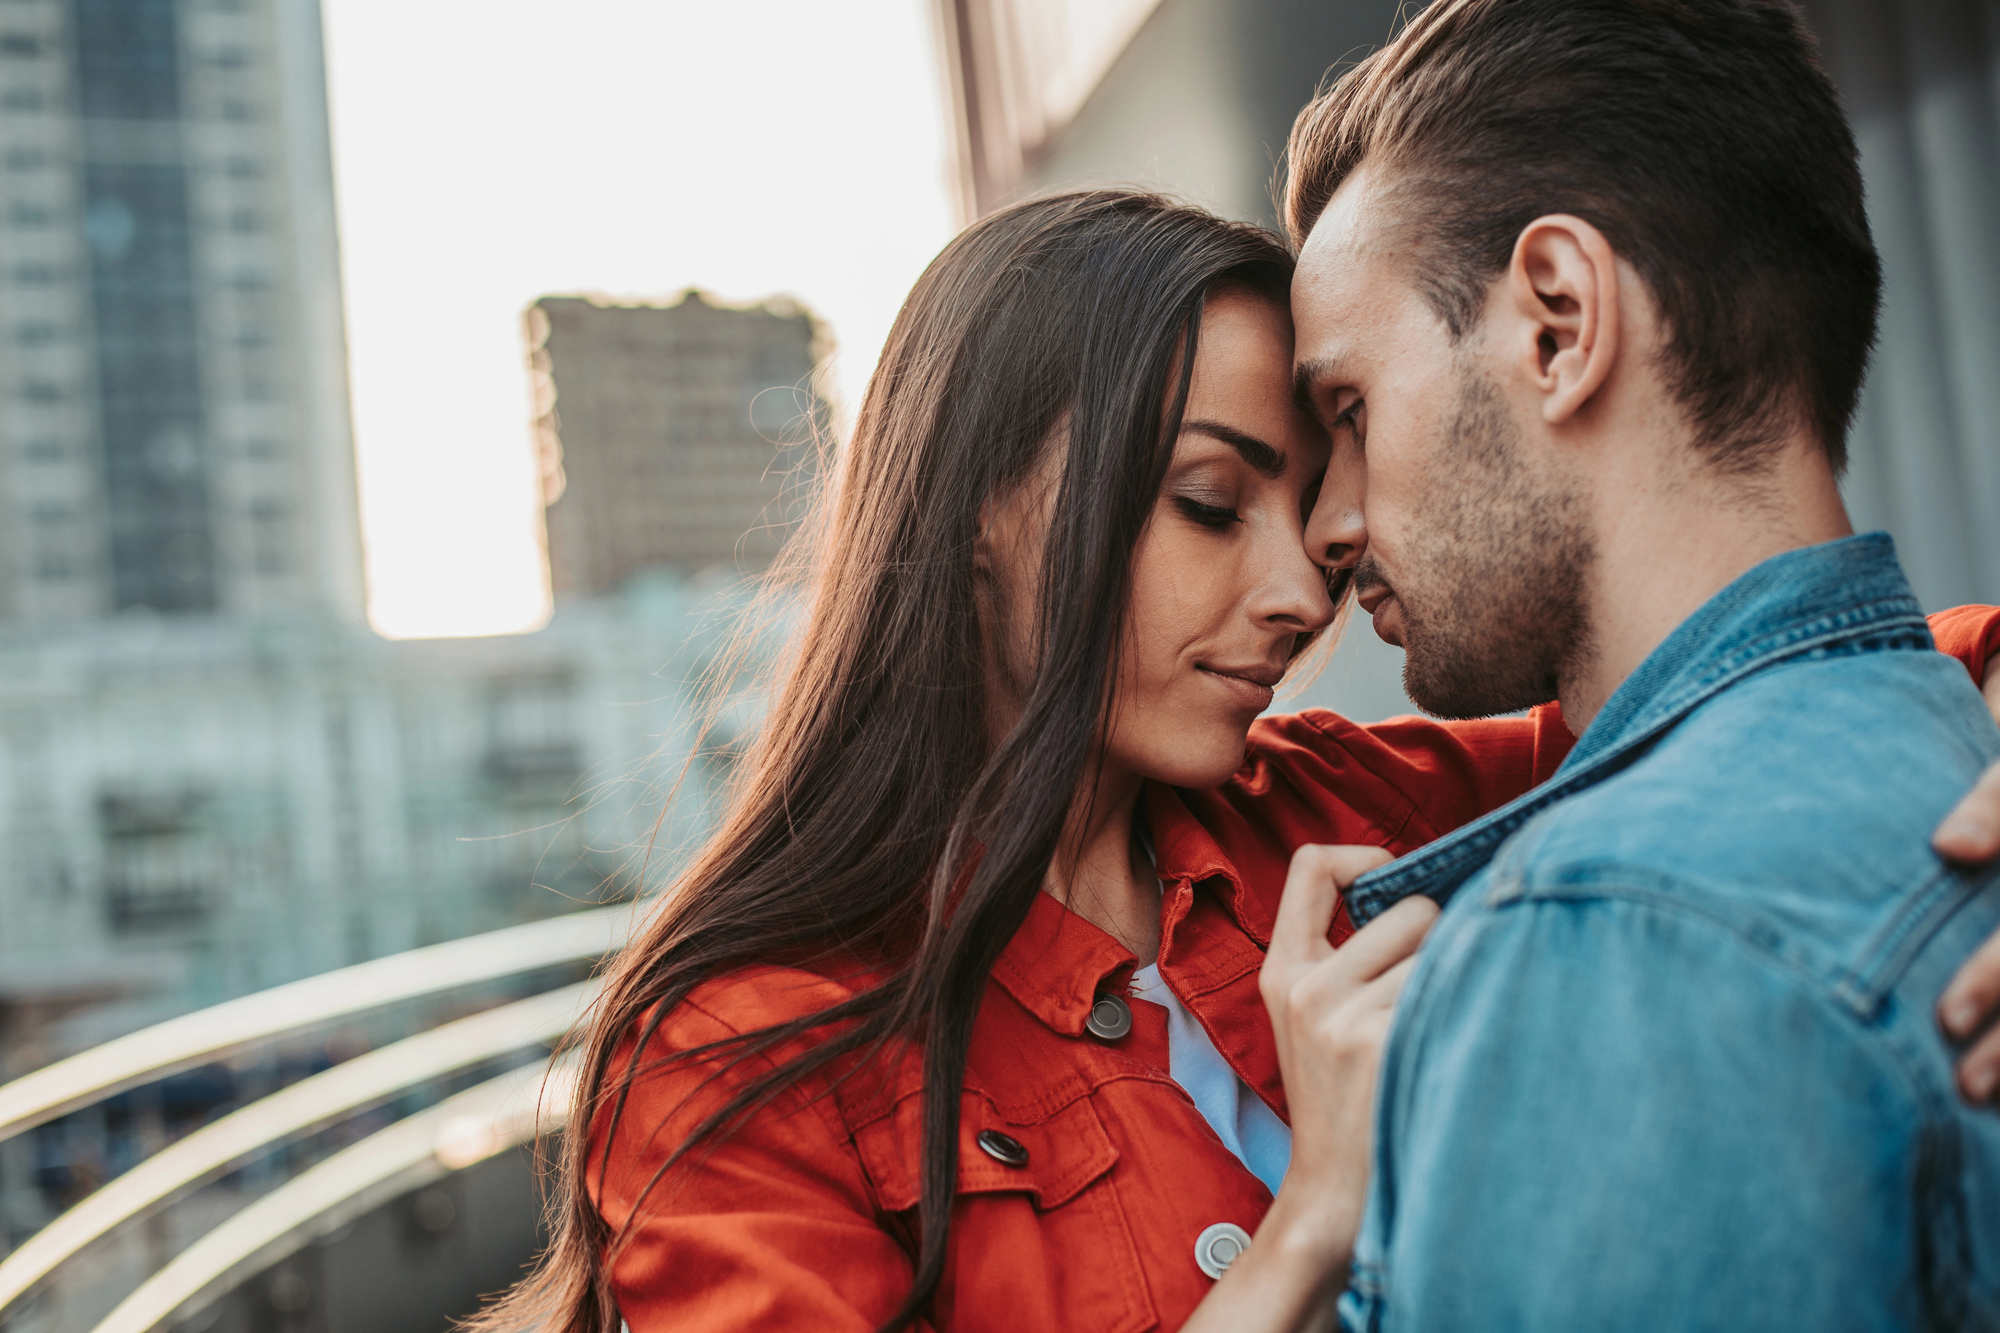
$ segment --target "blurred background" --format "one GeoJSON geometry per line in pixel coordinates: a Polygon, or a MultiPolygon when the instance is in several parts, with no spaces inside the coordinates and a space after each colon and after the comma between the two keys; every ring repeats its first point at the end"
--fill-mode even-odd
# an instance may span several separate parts
{"type": "MultiPolygon", "coordinates": [[[[565,0],[0,0],[0,1330],[441,1330],[518,1272],[537,1242],[529,1141],[559,1127],[563,1067],[547,1063],[638,895],[663,883],[705,828],[756,701],[709,709],[702,684],[733,641],[754,661],[782,638],[782,610],[745,622],[750,580],[773,556],[839,441],[904,291],[957,227],[1014,198],[1071,184],[1136,182],[1269,225],[1272,177],[1290,120],[1324,77],[1391,34],[1399,0],[565,0]]],[[[1806,7],[1858,132],[1889,295],[1846,488],[1857,523],[1891,530],[1927,606],[2000,598],[2000,14],[1983,0],[1812,0],[1806,7]]],[[[1398,656],[1362,628],[1300,699],[1369,720],[1404,711],[1398,656]]]]}

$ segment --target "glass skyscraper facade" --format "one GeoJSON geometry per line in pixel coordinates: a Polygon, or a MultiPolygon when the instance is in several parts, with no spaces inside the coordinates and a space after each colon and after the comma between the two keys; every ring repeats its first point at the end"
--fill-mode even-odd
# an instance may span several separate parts
{"type": "Polygon", "coordinates": [[[0,290],[0,394],[0,494],[24,522],[0,526],[0,622],[71,621],[145,609],[162,614],[329,613],[360,619],[360,579],[318,15],[316,0],[0,0],[0,248],[8,260],[0,290]]]}

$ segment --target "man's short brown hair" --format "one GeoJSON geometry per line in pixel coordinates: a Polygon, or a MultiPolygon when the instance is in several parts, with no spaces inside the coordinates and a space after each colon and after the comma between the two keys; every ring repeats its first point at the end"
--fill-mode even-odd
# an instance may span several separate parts
{"type": "Polygon", "coordinates": [[[1414,242],[1421,287],[1455,340],[1478,324],[1492,282],[1506,268],[1521,230],[1538,216],[1567,212],[1592,222],[1647,283],[1670,333],[1664,363],[1709,455],[1724,468],[1751,468],[1790,427],[1812,428],[1838,468],[1876,329],[1881,270],[1869,231],[1854,140],[1798,10],[1786,0],[1438,0],[1300,113],[1290,137],[1283,215],[1295,246],[1302,244],[1341,183],[1366,160],[1383,178],[1392,214],[1414,242]]]}

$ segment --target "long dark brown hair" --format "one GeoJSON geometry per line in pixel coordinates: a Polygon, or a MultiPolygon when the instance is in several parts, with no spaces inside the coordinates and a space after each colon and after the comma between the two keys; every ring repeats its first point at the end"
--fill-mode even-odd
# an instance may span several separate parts
{"type": "Polygon", "coordinates": [[[885,1329],[906,1326],[930,1301],[942,1274],[957,1172],[958,1118],[970,1036],[991,969],[1040,892],[1101,729],[1122,633],[1130,562],[1172,455],[1193,363],[1204,296],[1225,285],[1285,301],[1291,260],[1275,236],[1144,192],[1094,189],[1018,204],[969,227],[930,264],[901,309],[864,398],[840,467],[797,556],[812,568],[808,614],[717,831],[614,963],[580,1051],[580,1075],[555,1206],[555,1239],[538,1269],[478,1326],[615,1333],[621,1323],[608,1276],[621,1237],[600,1216],[586,1183],[602,1173],[646,1044],[667,1014],[701,982],[752,964],[867,959],[883,981],[819,1013],[672,1058],[743,1057],[817,1029],[810,1048],[753,1079],[673,1150],[634,1208],[692,1144],[731,1126],[834,1062],[913,1042],[923,1051],[924,1103],[914,1288],[885,1329]],[[973,550],[983,503],[1021,484],[1054,453],[1060,458],[1039,589],[1034,673],[1019,723],[996,745],[989,741],[973,550]]]}

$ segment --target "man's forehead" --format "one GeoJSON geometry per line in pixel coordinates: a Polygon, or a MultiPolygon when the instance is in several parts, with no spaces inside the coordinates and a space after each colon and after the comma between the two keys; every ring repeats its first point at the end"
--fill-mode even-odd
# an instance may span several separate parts
{"type": "Polygon", "coordinates": [[[1388,315],[1408,287],[1406,266],[1393,228],[1388,226],[1377,178],[1365,163],[1345,180],[1320,215],[1300,251],[1291,289],[1296,340],[1295,355],[1300,366],[1325,372],[1337,369],[1354,345],[1368,343],[1367,317],[1388,315]]]}
{"type": "Polygon", "coordinates": [[[1301,260],[1319,263],[1338,258],[1348,262],[1367,257],[1394,245],[1397,230],[1387,224],[1393,215],[1395,171],[1385,171],[1371,158],[1347,174],[1320,212],[1301,250],[1301,260]]]}

